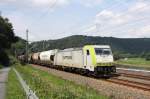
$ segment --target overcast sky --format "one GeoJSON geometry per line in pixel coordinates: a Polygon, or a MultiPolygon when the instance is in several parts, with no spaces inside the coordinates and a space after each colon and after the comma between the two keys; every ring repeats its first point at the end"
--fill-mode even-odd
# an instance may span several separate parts
{"type": "Polygon", "coordinates": [[[52,39],[56,39],[72,35],[82,35],[101,36],[105,36],[109,37],[111,36],[115,37],[128,38],[150,37],[150,0],[0,0],[0,11],[2,12],[2,16],[7,17],[8,17],[13,24],[15,32],[15,34],[23,38],[25,38],[25,33],[26,29],[29,29],[29,37],[30,41],[45,40],[52,39]]]}

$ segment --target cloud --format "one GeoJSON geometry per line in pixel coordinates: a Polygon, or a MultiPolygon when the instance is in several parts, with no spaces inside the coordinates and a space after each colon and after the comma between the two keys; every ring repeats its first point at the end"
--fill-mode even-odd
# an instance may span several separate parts
{"type": "Polygon", "coordinates": [[[10,22],[12,22],[14,30],[17,36],[18,35],[22,37],[25,37],[24,33],[21,33],[24,31],[25,32],[26,27],[27,29],[27,24],[30,24],[26,21],[23,20],[26,20],[22,18],[25,18],[23,14],[17,13],[10,13],[12,14],[4,15],[9,18],[10,22]]]}
{"type": "Polygon", "coordinates": [[[0,0],[0,3],[12,2],[17,1],[15,0],[0,0]]]}
{"type": "Polygon", "coordinates": [[[139,12],[137,13],[142,12],[146,12],[150,10],[150,6],[149,5],[150,3],[149,2],[142,1],[135,3],[130,9],[129,7],[129,11],[133,13],[139,12]]]}
{"type": "Polygon", "coordinates": [[[101,4],[103,0],[81,0],[78,2],[86,7],[92,7],[97,6],[101,4]]]}
{"type": "MultiPolygon", "coordinates": [[[[31,22],[30,19],[27,18],[25,14],[22,14],[17,12],[13,12],[13,13],[5,15],[4,16],[10,19],[8,20],[13,24],[13,28],[14,28],[15,35],[19,36],[25,39],[26,39],[26,29],[29,28],[29,25],[31,28],[30,24],[31,26],[31,22]]],[[[41,37],[37,34],[33,33],[29,33],[29,41],[33,40],[31,41],[33,41],[37,40],[37,36],[38,38],[41,37]]],[[[30,29],[29,32],[31,32],[30,29]]]]}
{"type": "Polygon", "coordinates": [[[22,5],[22,7],[44,7],[51,6],[53,5],[58,7],[68,5],[69,4],[69,0],[1,0],[0,3],[9,4],[14,4],[16,6],[20,6],[21,7],[20,5],[22,5]]]}
{"type": "Polygon", "coordinates": [[[82,31],[85,32],[90,33],[90,32],[95,34],[96,35],[103,36],[107,36],[124,37],[137,37],[150,36],[150,25],[146,26],[145,25],[149,23],[150,21],[147,19],[150,18],[150,12],[149,14],[150,9],[149,2],[142,1],[140,0],[139,2],[135,2],[132,6],[128,6],[127,10],[125,11],[121,11],[117,9],[117,10],[112,9],[110,10],[105,9],[101,11],[98,13],[97,14],[94,21],[93,20],[94,25],[90,27],[89,27],[85,30],[82,31]],[[142,22],[145,20],[147,22],[142,22]]]}
{"type": "Polygon", "coordinates": [[[138,37],[150,37],[150,25],[145,25],[147,26],[144,26],[138,29],[138,31],[136,31],[138,37]]]}
{"type": "Polygon", "coordinates": [[[122,24],[129,21],[131,18],[131,16],[129,15],[123,15],[120,13],[116,13],[108,10],[104,10],[102,11],[96,15],[96,23],[107,25],[117,25],[122,24]]]}
{"type": "Polygon", "coordinates": [[[86,33],[90,32],[89,33],[92,31],[95,31],[96,29],[96,25],[94,25],[92,26],[82,32],[86,33]]]}
{"type": "Polygon", "coordinates": [[[69,4],[69,0],[31,0],[34,5],[37,6],[49,6],[55,4],[55,6],[64,6],[69,4]]]}

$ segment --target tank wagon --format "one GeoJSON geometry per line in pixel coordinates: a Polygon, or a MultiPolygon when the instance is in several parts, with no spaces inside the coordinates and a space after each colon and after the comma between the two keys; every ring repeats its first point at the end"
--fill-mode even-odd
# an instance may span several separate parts
{"type": "Polygon", "coordinates": [[[62,50],[58,50],[58,49],[46,51],[35,53],[34,53],[29,57],[32,58],[28,60],[30,60],[30,63],[38,64],[42,65],[49,66],[56,68],[67,69],[68,71],[68,69],[72,71],[77,70],[81,72],[87,73],[102,74],[111,74],[116,72],[116,68],[113,64],[114,61],[113,56],[111,49],[109,45],[86,45],[80,48],[71,48],[62,50]]]}
{"type": "Polygon", "coordinates": [[[54,61],[54,57],[57,51],[58,50],[48,50],[50,51],[45,51],[40,53],[39,55],[40,59],[40,63],[43,65],[53,65],[54,61]]]}
{"type": "Polygon", "coordinates": [[[38,64],[40,63],[40,56],[39,56],[41,52],[36,52],[38,53],[34,53],[31,55],[31,59],[27,58],[32,61],[31,62],[31,63],[38,64]]]}
{"type": "Polygon", "coordinates": [[[17,57],[21,62],[25,62],[25,57],[26,59],[25,55],[21,55],[17,57]]]}

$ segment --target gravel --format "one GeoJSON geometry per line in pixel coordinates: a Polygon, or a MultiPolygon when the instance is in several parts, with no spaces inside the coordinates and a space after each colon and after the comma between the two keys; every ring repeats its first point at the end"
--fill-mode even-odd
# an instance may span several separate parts
{"type": "Polygon", "coordinates": [[[105,81],[101,79],[96,79],[88,77],[83,76],[76,74],[71,73],[57,70],[45,67],[37,66],[38,65],[33,65],[33,67],[35,67],[45,71],[49,72],[49,73],[62,78],[67,80],[72,81],[78,84],[85,85],[95,89],[96,90],[101,94],[105,95],[111,98],[112,99],[150,99],[150,93],[149,91],[145,91],[134,88],[121,85],[112,83],[110,82],[105,81]]]}

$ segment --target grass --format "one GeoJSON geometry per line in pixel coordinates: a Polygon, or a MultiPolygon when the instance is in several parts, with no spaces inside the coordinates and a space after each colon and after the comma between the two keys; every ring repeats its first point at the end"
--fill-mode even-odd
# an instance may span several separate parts
{"type": "Polygon", "coordinates": [[[95,90],[85,86],[78,85],[70,81],[66,80],[65,80],[56,76],[50,74],[44,71],[37,69],[34,68],[30,66],[16,66],[16,69],[20,72],[22,76],[27,82],[31,88],[31,89],[36,91],[37,96],[41,99],[104,99],[108,98],[102,95],[101,95],[96,91],[95,90]]]}
{"type": "Polygon", "coordinates": [[[6,89],[7,87],[6,99],[26,99],[26,97],[23,89],[22,88],[22,87],[18,79],[17,78],[17,77],[14,71],[12,69],[9,71],[7,84],[6,87],[7,85],[6,89]]]}
{"type": "Polygon", "coordinates": [[[141,68],[150,69],[150,61],[147,61],[143,58],[130,58],[126,59],[122,59],[117,61],[116,63],[120,64],[129,65],[130,67],[134,67],[132,66],[139,68],[137,67],[141,68]]]}

